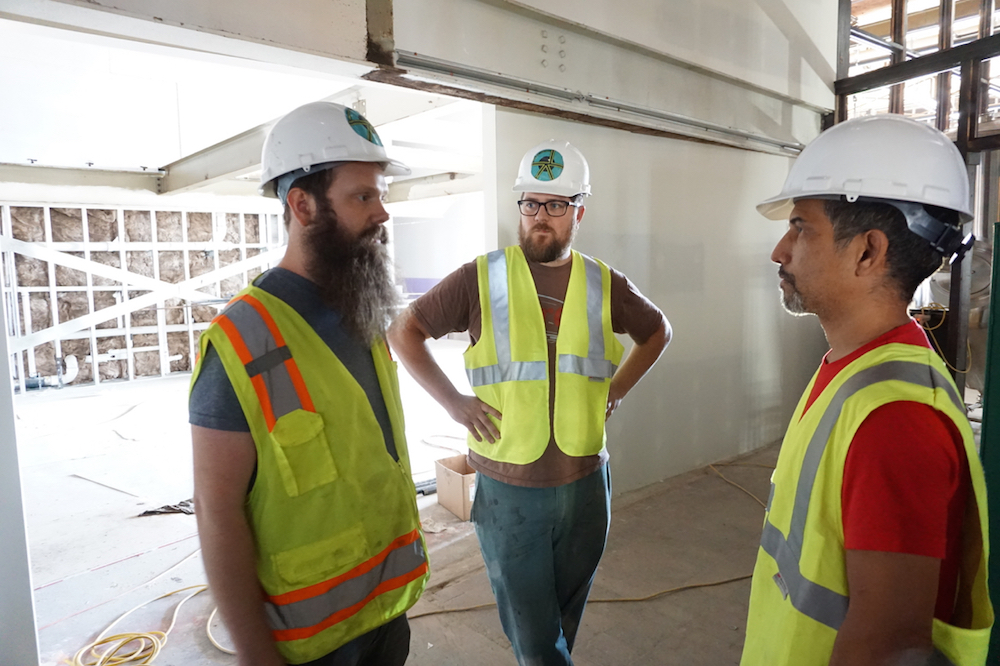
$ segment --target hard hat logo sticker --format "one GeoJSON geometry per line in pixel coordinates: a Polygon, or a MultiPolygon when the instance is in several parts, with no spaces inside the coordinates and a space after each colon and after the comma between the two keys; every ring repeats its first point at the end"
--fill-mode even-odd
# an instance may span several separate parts
{"type": "Polygon", "coordinates": [[[381,146],[383,145],[374,127],[360,114],[352,109],[346,108],[345,113],[349,124],[354,131],[356,133],[364,139],[376,145],[381,146]]]}
{"type": "Polygon", "coordinates": [[[532,162],[531,171],[532,176],[537,180],[542,181],[551,181],[557,179],[563,171],[565,163],[561,154],[557,150],[547,149],[539,152],[535,155],[532,162]]]}

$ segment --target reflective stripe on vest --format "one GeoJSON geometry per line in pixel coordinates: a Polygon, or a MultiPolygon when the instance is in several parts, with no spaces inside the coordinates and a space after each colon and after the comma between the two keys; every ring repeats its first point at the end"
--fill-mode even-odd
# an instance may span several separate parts
{"type": "Polygon", "coordinates": [[[315,408],[300,372],[275,322],[262,303],[252,296],[246,294],[232,301],[214,321],[224,330],[245,368],[260,401],[268,430],[273,431],[276,421],[282,416],[298,409],[315,413],[315,408]]]}
{"type": "Polygon", "coordinates": [[[351,617],[377,596],[402,587],[427,573],[428,567],[419,530],[415,530],[392,541],[382,552],[345,573],[331,579],[294,591],[270,597],[265,606],[275,640],[286,641],[305,639],[351,617]]]}
{"type": "MultiPolygon", "coordinates": [[[[799,612],[837,631],[846,617],[849,597],[807,579],[801,573],[800,562],[803,539],[812,491],[829,438],[846,402],[856,393],[877,383],[894,380],[934,389],[944,389],[958,408],[964,412],[965,407],[949,381],[938,370],[925,364],[903,361],[889,361],[862,371],[849,378],[837,391],[823,415],[809,443],[798,479],[789,531],[787,538],[769,520],[765,521],[761,542],[762,549],[776,561],[779,572],[774,581],[799,612]]],[[[774,494],[773,483],[768,503],[769,510],[774,494]]]]}
{"type": "MultiPolygon", "coordinates": [[[[546,363],[542,361],[514,362],[511,355],[509,306],[506,252],[502,249],[487,254],[488,276],[494,343],[498,361],[495,365],[466,369],[470,384],[474,387],[510,381],[547,380],[546,363]]],[[[558,356],[558,371],[601,379],[612,377],[618,367],[605,358],[605,349],[602,316],[603,297],[602,272],[599,264],[589,256],[581,254],[586,270],[587,313],[589,337],[587,358],[563,353],[558,356]]]]}

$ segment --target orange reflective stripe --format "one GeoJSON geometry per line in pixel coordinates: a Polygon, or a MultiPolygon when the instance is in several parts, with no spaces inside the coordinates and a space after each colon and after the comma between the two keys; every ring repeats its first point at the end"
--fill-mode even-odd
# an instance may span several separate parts
{"type": "Polygon", "coordinates": [[[392,551],[415,542],[420,539],[420,532],[416,529],[409,533],[401,536],[392,542],[381,552],[349,571],[334,578],[303,588],[278,595],[269,597],[270,602],[279,605],[284,605],[300,601],[324,594],[347,580],[363,575],[385,560],[392,551]]]}
{"type": "Polygon", "coordinates": [[[257,299],[247,294],[236,300],[242,300],[252,306],[259,314],[267,326],[278,347],[285,346],[286,344],[276,324],[264,305],[257,299]]]}
{"type": "Polygon", "coordinates": [[[213,323],[217,323],[223,330],[229,339],[241,361],[244,365],[252,360],[252,355],[236,327],[229,318],[224,315],[221,315],[215,319],[213,323]]]}
{"type": "Polygon", "coordinates": [[[425,561],[422,565],[408,573],[383,582],[378,586],[363,600],[330,616],[318,624],[309,627],[285,630],[276,630],[271,632],[276,641],[289,641],[309,638],[334,625],[347,619],[357,613],[372,600],[382,594],[402,587],[424,575],[428,572],[428,565],[425,561]]]}
{"type": "Polygon", "coordinates": [[[285,366],[298,395],[300,401],[304,410],[311,412],[316,412],[315,408],[298,367],[293,358],[290,358],[285,361],[285,366]]]}
{"type": "MultiPolygon", "coordinates": [[[[315,412],[315,408],[300,371],[293,357],[284,362],[303,408],[307,411],[315,412]]],[[[249,294],[246,294],[239,298],[253,307],[258,313],[268,328],[278,347],[287,346],[274,320],[266,308],[260,301],[249,294]]]]}
{"type": "MultiPolygon", "coordinates": [[[[254,359],[237,328],[228,317],[221,315],[214,320],[224,331],[241,361],[245,365],[254,359]]],[[[260,375],[251,378],[251,382],[259,399],[269,432],[273,430],[276,420],[274,416],[272,404],[265,383],[260,375]]]]}

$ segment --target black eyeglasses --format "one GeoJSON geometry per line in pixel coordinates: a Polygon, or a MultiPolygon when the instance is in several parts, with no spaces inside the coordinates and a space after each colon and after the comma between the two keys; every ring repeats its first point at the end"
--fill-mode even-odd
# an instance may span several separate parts
{"type": "Polygon", "coordinates": [[[553,200],[545,202],[540,202],[532,200],[520,200],[517,202],[521,215],[532,216],[536,215],[543,206],[550,217],[561,217],[565,215],[570,207],[580,207],[581,204],[559,200],[553,200]]]}

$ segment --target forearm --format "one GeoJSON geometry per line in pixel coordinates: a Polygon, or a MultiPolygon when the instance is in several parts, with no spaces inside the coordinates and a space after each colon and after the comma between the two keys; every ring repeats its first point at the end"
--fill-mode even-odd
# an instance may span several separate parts
{"type": "Polygon", "coordinates": [[[935,651],[930,639],[930,631],[925,635],[889,635],[878,629],[860,622],[855,622],[848,616],[838,633],[830,661],[830,666],[944,666],[950,662],[935,657],[935,651]]]}
{"type": "Polygon", "coordinates": [[[215,509],[198,501],[196,513],[204,563],[211,591],[233,642],[241,664],[285,664],[274,643],[265,615],[261,589],[255,566],[255,548],[251,532],[245,516],[241,511],[215,509]]]}
{"type": "Polygon", "coordinates": [[[611,393],[619,398],[624,397],[642,378],[657,361],[671,339],[671,330],[668,322],[664,318],[660,328],[647,340],[643,343],[634,345],[616,372],[611,383],[611,393]]]}
{"type": "Polygon", "coordinates": [[[932,640],[934,611],[940,572],[940,560],[932,557],[899,553],[848,549],[845,554],[850,602],[847,613],[837,635],[829,666],[942,666],[948,662],[935,658],[932,640]]]}
{"type": "Polygon", "coordinates": [[[428,394],[447,409],[452,402],[461,395],[433,357],[427,342],[427,337],[417,325],[411,312],[407,309],[390,327],[387,337],[391,346],[407,371],[428,394]]]}

